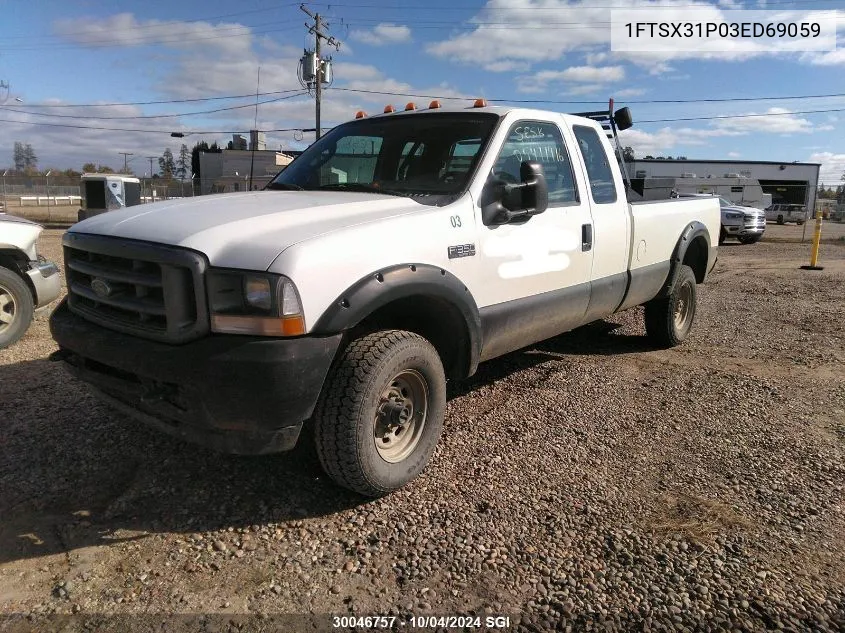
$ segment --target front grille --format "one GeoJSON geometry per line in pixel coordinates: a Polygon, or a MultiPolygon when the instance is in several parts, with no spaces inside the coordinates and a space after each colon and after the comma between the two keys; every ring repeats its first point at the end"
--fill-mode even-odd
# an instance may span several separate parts
{"type": "Polygon", "coordinates": [[[181,343],[198,338],[208,332],[208,321],[204,287],[205,258],[189,250],[115,238],[68,233],[64,240],[64,246],[69,308],[80,316],[108,328],[168,343],[181,343]]]}

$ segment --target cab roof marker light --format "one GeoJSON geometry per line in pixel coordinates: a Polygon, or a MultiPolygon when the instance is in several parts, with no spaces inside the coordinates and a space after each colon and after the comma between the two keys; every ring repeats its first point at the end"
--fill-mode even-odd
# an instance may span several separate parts
{"type": "Polygon", "coordinates": [[[391,113],[395,112],[395,109],[393,105],[388,104],[384,109],[384,113],[391,113]]]}
{"type": "Polygon", "coordinates": [[[408,102],[405,107],[405,111],[416,110],[416,107],[414,103],[412,102],[408,102]]]}
{"type": "Polygon", "coordinates": [[[441,104],[439,100],[433,100],[429,105],[430,110],[431,109],[436,109],[441,108],[441,104]]]}
{"type": "Polygon", "coordinates": [[[479,98],[475,100],[473,107],[476,108],[480,108],[487,107],[487,104],[488,105],[486,100],[482,98],[479,98]]]}
{"type": "Polygon", "coordinates": [[[355,119],[359,119],[364,118],[367,116],[366,112],[362,110],[359,110],[355,115],[355,119]]]}

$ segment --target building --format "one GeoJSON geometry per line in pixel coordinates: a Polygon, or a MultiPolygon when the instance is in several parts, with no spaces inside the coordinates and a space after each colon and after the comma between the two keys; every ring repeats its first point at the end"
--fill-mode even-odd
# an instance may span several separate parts
{"type": "Polygon", "coordinates": [[[265,132],[252,130],[250,132],[250,144],[248,149],[252,150],[253,149],[262,151],[266,149],[266,136],[265,132]]]}
{"type": "Polygon", "coordinates": [[[815,208],[816,194],[818,183],[820,164],[812,163],[760,161],[662,159],[637,159],[627,165],[631,179],[660,178],[691,178],[702,179],[702,184],[706,184],[706,179],[741,178],[758,181],[764,193],[771,194],[773,203],[803,204],[810,213],[815,208]]]}
{"type": "Polygon", "coordinates": [[[199,191],[201,195],[226,192],[245,191],[249,190],[250,170],[252,166],[252,189],[257,190],[262,188],[280,171],[293,160],[292,156],[272,150],[261,150],[251,151],[245,150],[227,149],[219,152],[200,152],[200,163],[201,182],[199,191]]]}

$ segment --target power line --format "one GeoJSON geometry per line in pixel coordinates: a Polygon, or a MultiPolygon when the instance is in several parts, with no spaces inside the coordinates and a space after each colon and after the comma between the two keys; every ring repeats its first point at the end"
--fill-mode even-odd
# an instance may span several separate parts
{"type": "Polygon", "coordinates": [[[763,117],[774,116],[782,116],[806,114],[841,112],[845,111],[845,107],[844,108],[828,109],[815,110],[795,111],[772,113],[729,115],[722,115],[702,117],[689,117],[665,119],[642,120],[637,123],[678,122],[683,121],[708,120],[763,117]]]}
{"type": "MultiPolygon", "coordinates": [[[[96,103],[78,104],[25,104],[29,108],[71,108],[94,107],[127,106],[125,105],[151,105],[168,104],[187,103],[218,100],[228,100],[244,98],[255,98],[255,93],[230,95],[206,97],[145,101],[123,102],[96,103]]],[[[287,90],[263,92],[259,93],[259,96],[265,96],[291,93],[300,91],[300,89],[291,89],[287,90]]]]}
{"type": "MultiPolygon", "coordinates": [[[[827,109],[754,114],[728,115],[641,120],[634,123],[657,123],[702,120],[714,120],[742,118],[782,116],[823,113],[845,112],[845,108],[837,108],[833,109],[827,109]]],[[[69,124],[47,123],[0,119],[0,122],[13,123],[26,125],[107,131],[136,132],[166,134],[173,132],[173,130],[163,130],[116,128],[97,126],[85,126],[69,124]]],[[[182,133],[186,135],[215,134],[233,134],[246,132],[243,130],[225,130],[221,131],[200,130],[182,133]]],[[[307,132],[316,131],[312,128],[303,128],[284,128],[265,130],[258,130],[265,132],[291,132],[296,131],[307,132]]]]}
{"type": "MultiPolygon", "coordinates": [[[[10,108],[4,108],[4,111],[35,116],[95,120],[136,120],[166,118],[175,118],[185,116],[201,115],[254,107],[257,104],[243,104],[241,105],[191,112],[148,115],[130,115],[108,116],[58,114],[39,112],[35,112],[10,108]]],[[[257,105],[273,103],[307,94],[305,90],[300,90],[295,93],[280,97],[259,102],[257,105]]]]}
{"type": "MultiPolygon", "coordinates": [[[[171,129],[165,130],[160,129],[126,128],[119,128],[100,126],[88,126],[73,124],[66,124],[42,122],[34,122],[0,118],[0,122],[41,127],[51,127],[105,131],[130,132],[164,134],[170,134],[175,131],[171,129]]],[[[198,130],[182,132],[184,136],[193,135],[210,135],[215,134],[219,135],[247,133],[250,130],[239,129],[229,130],[198,130]]],[[[270,132],[312,132],[313,128],[292,127],[294,128],[283,128],[263,130],[257,131],[270,132]]]]}
{"type": "MultiPolygon", "coordinates": [[[[845,97],[845,93],[833,93],[829,94],[784,96],[744,97],[691,99],[645,100],[617,100],[629,104],[678,104],[701,103],[744,102],[754,101],[804,99],[828,98],[836,98],[845,97]]],[[[337,87],[333,87],[328,90],[344,91],[368,94],[448,100],[467,101],[467,97],[395,92],[337,87]]],[[[489,102],[493,103],[550,104],[606,104],[608,99],[598,100],[559,100],[537,99],[485,98],[489,102]]]]}
{"type": "MultiPolygon", "coordinates": [[[[26,104],[26,108],[86,108],[140,105],[156,105],[190,103],[209,101],[254,98],[256,93],[162,100],[118,102],[96,103],[40,104],[26,104]]],[[[828,94],[804,95],[790,95],[701,99],[630,100],[624,99],[625,104],[677,104],[767,101],[830,98],[845,97],[845,93],[832,93],[828,94]]],[[[329,90],[396,96],[438,99],[445,100],[467,100],[465,97],[427,95],[337,87],[333,87],[329,90]]],[[[487,99],[488,102],[531,103],[576,104],[605,104],[607,99],[565,101],[561,100],[527,99],[487,99]]],[[[259,97],[303,92],[299,89],[260,92],[259,97]]]]}

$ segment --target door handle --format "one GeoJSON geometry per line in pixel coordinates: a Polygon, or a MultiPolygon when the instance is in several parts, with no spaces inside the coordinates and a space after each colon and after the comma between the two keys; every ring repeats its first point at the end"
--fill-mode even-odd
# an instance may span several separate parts
{"type": "Polygon", "coordinates": [[[582,252],[590,251],[592,247],[592,224],[582,224],[582,252]]]}

